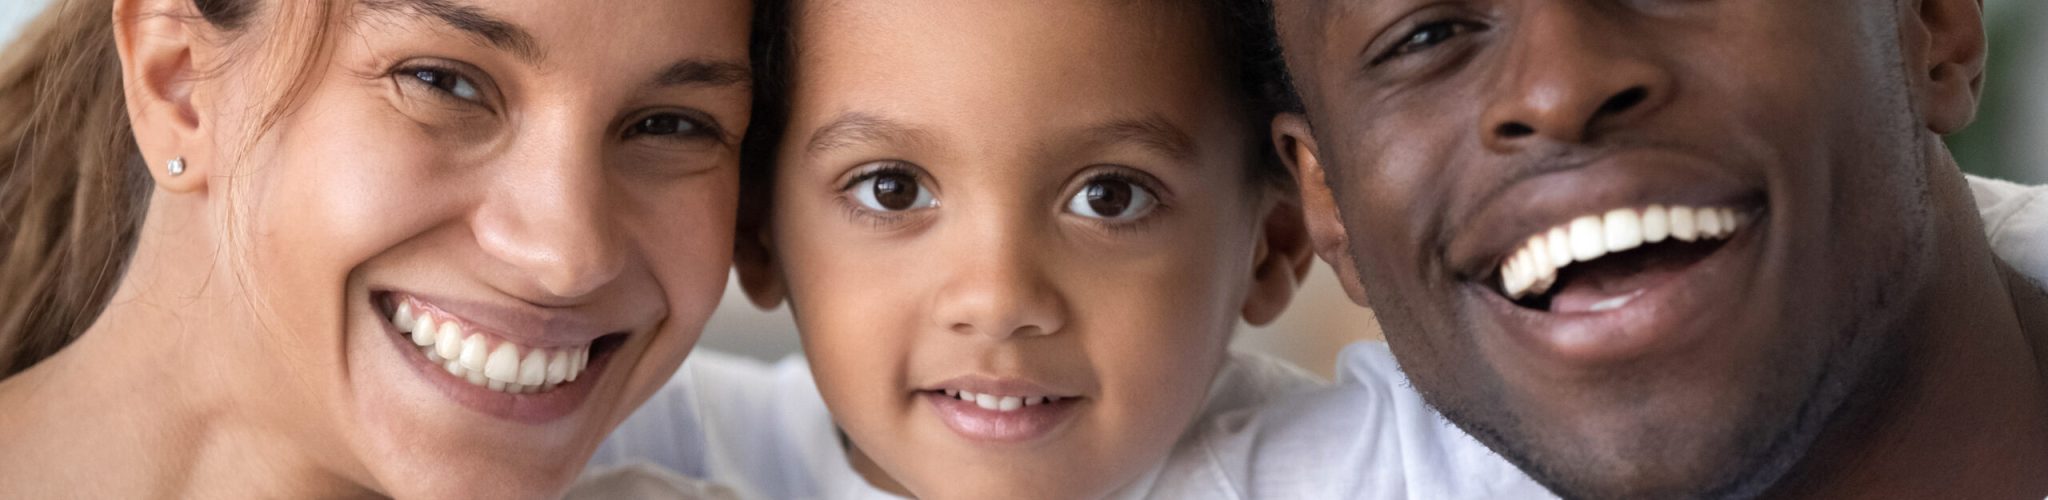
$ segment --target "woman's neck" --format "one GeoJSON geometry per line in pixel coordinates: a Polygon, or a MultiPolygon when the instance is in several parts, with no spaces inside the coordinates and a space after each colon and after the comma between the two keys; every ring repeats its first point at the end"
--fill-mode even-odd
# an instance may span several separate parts
{"type": "Polygon", "coordinates": [[[330,497],[375,496],[327,465],[341,446],[313,447],[324,419],[300,405],[268,366],[258,362],[263,342],[242,337],[261,333],[231,318],[248,318],[238,286],[220,262],[165,262],[166,255],[218,255],[166,244],[200,239],[188,234],[164,237],[162,223],[145,223],[142,238],[112,301],[83,335],[53,356],[0,384],[0,449],[0,482],[23,497],[330,497]]]}

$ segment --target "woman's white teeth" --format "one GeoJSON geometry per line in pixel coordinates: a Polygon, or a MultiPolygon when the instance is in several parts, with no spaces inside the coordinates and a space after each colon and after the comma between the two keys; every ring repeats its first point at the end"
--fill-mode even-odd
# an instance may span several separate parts
{"type": "Polygon", "coordinates": [[[1503,290],[1511,299],[1547,293],[1556,281],[1558,271],[1574,262],[1587,262],[1604,256],[1671,239],[1687,242],[1724,239],[1732,235],[1745,221],[1733,208],[1650,205],[1641,209],[1625,208],[1612,210],[1600,215],[1585,215],[1531,237],[1517,250],[1504,259],[1499,269],[1503,290]]]}
{"type": "Polygon", "coordinates": [[[432,312],[413,306],[409,300],[400,302],[390,321],[401,330],[409,333],[409,337],[430,362],[440,364],[451,376],[497,391],[518,394],[545,392],[564,382],[573,382],[587,365],[590,346],[555,348],[532,348],[489,338],[483,334],[465,332],[460,322],[437,316],[432,312]]]}
{"type": "Polygon", "coordinates": [[[949,389],[942,392],[949,397],[973,404],[983,409],[1004,412],[1014,411],[1026,407],[1052,403],[1060,401],[1062,397],[1052,396],[997,396],[989,394],[979,394],[968,391],[957,391],[949,389]]]}

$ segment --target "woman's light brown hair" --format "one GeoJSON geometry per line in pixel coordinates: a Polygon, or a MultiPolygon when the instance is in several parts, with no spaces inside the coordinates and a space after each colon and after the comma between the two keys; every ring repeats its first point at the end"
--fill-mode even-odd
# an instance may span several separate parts
{"type": "MultiPolygon", "coordinates": [[[[0,163],[0,280],[0,378],[11,376],[56,353],[81,335],[106,307],[134,249],[153,184],[137,148],[128,117],[114,35],[114,0],[57,0],[0,55],[0,163]]],[[[336,1],[289,0],[265,4],[254,0],[192,0],[191,11],[221,37],[220,43],[258,41],[247,54],[270,63],[265,69],[287,81],[253,132],[267,130],[281,118],[302,93],[325,53],[331,25],[347,7],[336,1]],[[264,31],[257,37],[240,36],[251,30],[264,31]]]]}

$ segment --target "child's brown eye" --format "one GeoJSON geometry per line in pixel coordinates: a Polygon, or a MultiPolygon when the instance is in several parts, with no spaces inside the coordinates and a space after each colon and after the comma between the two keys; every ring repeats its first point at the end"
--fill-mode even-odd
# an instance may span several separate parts
{"type": "Polygon", "coordinates": [[[1148,189],[1128,181],[1112,177],[1092,179],[1078,191],[1068,203],[1067,211],[1085,217],[1117,221],[1133,220],[1146,214],[1156,205],[1156,198],[1148,189]]]}
{"type": "Polygon", "coordinates": [[[915,176],[905,172],[895,171],[880,171],[869,175],[858,181],[852,186],[854,198],[864,207],[876,211],[896,212],[928,207],[935,205],[935,200],[931,194],[919,184],[915,176]]]}

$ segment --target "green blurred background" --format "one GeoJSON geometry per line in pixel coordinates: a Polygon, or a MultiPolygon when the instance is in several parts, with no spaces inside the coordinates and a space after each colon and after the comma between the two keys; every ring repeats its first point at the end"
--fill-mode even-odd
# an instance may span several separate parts
{"type": "Polygon", "coordinates": [[[2039,28],[2048,25],[2048,3],[2041,0],[1986,0],[1985,23],[1990,36],[1990,54],[1983,101],[1977,121],[1963,132],[1950,137],[1949,143],[1962,167],[1973,173],[2034,184],[2048,183],[2048,32],[2039,28]]]}

